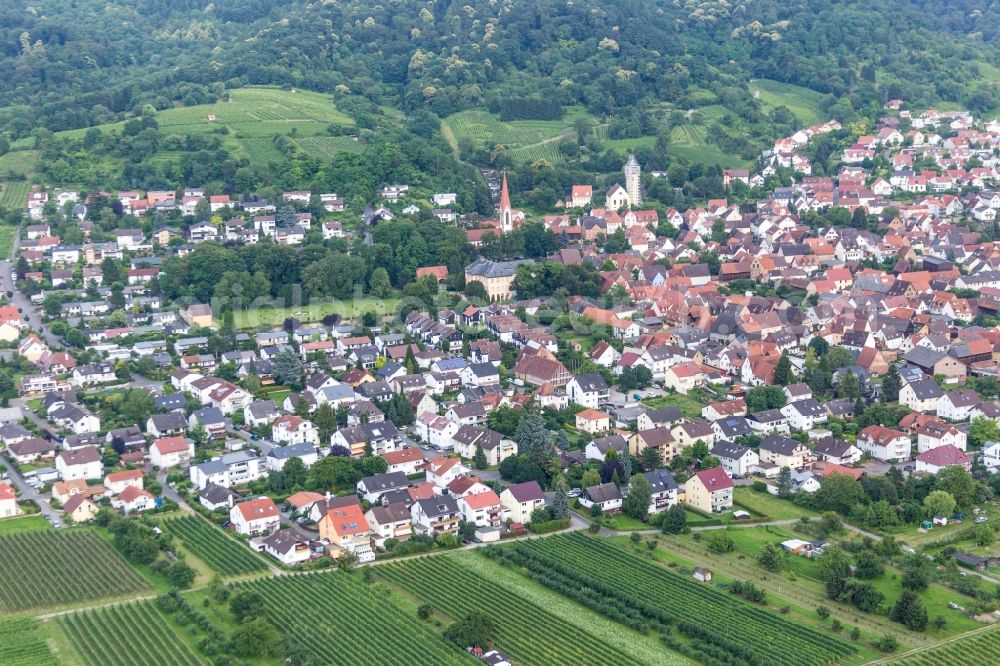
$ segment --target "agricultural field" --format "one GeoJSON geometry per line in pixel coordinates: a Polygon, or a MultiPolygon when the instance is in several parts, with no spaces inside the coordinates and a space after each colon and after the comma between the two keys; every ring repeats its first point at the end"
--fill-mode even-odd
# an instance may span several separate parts
{"type": "Polygon", "coordinates": [[[266,563],[248,548],[230,538],[219,529],[198,516],[186,516],[162,521],[161,526],[168,532],[180,540],[184,547],[207,565],[224,576],[232,576],[256,572],[266,569],[266,563]]]}
{"type": "Polygon", "coordinates": [[[887,663],[903,666],[952,666],[958,664],[995,664],[1000,663],[1000,633],[995,627],[947,642],[929,649],[923,650],[891,660],[887,663]]]}
{"type": "Polygon", "coordinates": [[[254,163],[265,165],[275,162],[281,162],[285,160],[284,155],[279,151],[270,137],[258,137],[242,137],[238,139],[240,145],[254,163]]]}
{"type": "Polygon", "coordinates": [[[30,183],[22,180],[10,181],[0,183],[0,208],[13,209],[26,209],[28,196],[30,191],[30,183]]]}
{"type": "Polygon", "coordinates": [[[362,150],[363,144],[346,136],[337,136],[317,135],[297,139],[297,143],[302,151],[310,156],[322,159],[335,159],[338,154],[343,153],[358,152],[362,150]]]}
{"type": "Polygon", "coordinates": [[[159,612],[151,600],[70,613],[58,616],[54,621],[86,666],[201,666],[206,663],[183,639],[159,612]]]}
{"type": "Polygon", "coordinates": [[[515,663],[530,665],[544,665],[556,663],[612,663],[618,665],[680,663],[688,663],[686,659],[664,649],[661,644],[612,622],[556,595],[511,571],[506,571],[473,551],[415,559],[378,567],[377,575],[422,603],[430,604],[435,613],[446,614],[451,622],[460,619],[468,613],[490,607],[505,610],[494,615],[497,647],[511,656],[515,663]]]}
{"type": "Polygon", "coordinates": [[[686,159],[691,162],[700,162],[706,164],[714,164],[725,167],[738,167],[745,166],[749,163],[736,155],[724,153],[713,143],[707,138],[708,127],[691,123],[684,123],[674,128],[671,133],[667,152],[672,156],[686,159]]]}
{"type": "Polygon", "coordinates": [[[664,642],[679,649],[686,645],[689,653],[707,655],[714,658],[723,655],[735,655],[750,663],[817,665],[851,657],[858,649],[853,645],[767,611],[656,565],[607,541],[574,534],[522,542],[512,547],[495,549],[493,553],[508,564],[525,568],[535,580],[603,613],[627,626],[646,630],[672,627],[686,639],[687,644],[668,632],[664,642]],[[608,572],[614,572],[613,581],[608,579],[608,572]]]}
{"type": "Polygon", "coordinates": [[[25,618],[0,620],[0,664],[7,666],[54,666],[58,663],[52,654],[44,639],[40,634],[40,627],[37,621],[25,618]]]}
{"type": "Polygon", "coordinates": [[[318,663],[345,664],[434,666],[452,664],[475,664],[473,659],[448,643],[417,618],[416,613],[406,614],[396,605],[366,586],[355,577],[340,573],[273,577],[240,584],[235,590],[250,589],[260,593],[265,599],[264,615],[291,640],[309,652],[318,663]]]}
{"type": "Polygon", "coordinates": [[[540,159],[556,162],[560,160],[558,144],[565,137],[575,137],[574,121],[580,117],[591,117],[580,108],[570,108],[562,119],[549,121],[543,120],[525,120],[502,122],[497,115],[481,109],[471,109],[451,115],[443,121],[443,129],[446,137],[454,140],[453,148],[457,148],[457,142],[464,138],[472,140],[477,146],[504,145],[515,160],[528,162],[540,159]]]}
{"type": "Polygon", "coordinates": [[[32,531],[0,536],[0,609],[10,612],[72,604],[102,598],[109,598],[149,589],[144,580],[109,543],[90,531],[54,531],[32,531]]]}
{"type": "Polygon", "coordinates": [[[26,178],[31,176],[37,166],[40,155],[39,151],[35,150],[19,150],[6,153],[0,156],[0,179],[7,178],[16,178],[17,175],[26,178]]]}
{"type": "Polygon", "coordinates": [[[796,85],[765,79],[759,79],[751,86],[766,111],[779,106],[785,106],[806,126],[824,122],[827,118],[821,117],[820,104],[823,98],[823,94],[813,90],[796,85]]]}

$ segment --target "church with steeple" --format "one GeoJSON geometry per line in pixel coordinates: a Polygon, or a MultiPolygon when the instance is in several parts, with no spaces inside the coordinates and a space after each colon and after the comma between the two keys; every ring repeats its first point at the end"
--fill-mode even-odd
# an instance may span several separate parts
{"type": "Polygon", "coordinates": [[[503,234],[514,230],[514,212],[511,203],[509,193],[506,173],[504,171],[502,182],[498,212],[499,227],[503,234]]]}
{"type": "Polygon", "coordinates": [[[642,205],[641,182],[641,168],[634,155],[630,154],[623,170],[625,178],[625,187],[618,182],[607,191],[605,199],[605,208],[616,211],[627,208],[638,209],[642,205]]]}

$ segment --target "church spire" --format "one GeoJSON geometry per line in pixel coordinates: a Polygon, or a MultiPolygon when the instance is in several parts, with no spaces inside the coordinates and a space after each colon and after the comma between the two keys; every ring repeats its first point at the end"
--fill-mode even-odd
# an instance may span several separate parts
{"type": "Polygon", "coordinates": [[[513,211],[509,194],[506,173],[505,171],[503,176],[499,209],[498,211],[501,233],[506,233],[513,230],[513,211]]]}
{"type": "Polygon", "coordinates": [[[499,210],[501,213],[505,210],[511,210],[512,208],[508,188],[506,172],[503,173],[499,210]]]}

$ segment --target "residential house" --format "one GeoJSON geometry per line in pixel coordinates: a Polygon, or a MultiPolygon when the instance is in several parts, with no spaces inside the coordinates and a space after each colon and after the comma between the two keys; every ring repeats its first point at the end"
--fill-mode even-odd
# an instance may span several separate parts
{"type": "Polygon", "coordinates": [[[180,436],[158,438],[149,448],[149,456],[151,464],[160,469],[165,469],[187,464],[194,458],[195,450],[193,441],[180,436]]]}
{"type": "Polygon", "coordinates": [[[530,522],[532,513],[536,510],[545,506],[545,495],[537,481],[532,480],[509,486],[501,492],[500,499],[511,520],[516,523],[525,524],[530,522]]]}
{"type": "Polygon", "coordinates": [[[963,467],[968,472],[971,468],[971,459],[959,449],[951,445],[943,445],[919,454],[916,458],[915,472],[925,472],[931,474],[936,474],[946,467],[955,465],[963,467]]]}
{"type": "Polygon", "coordinates": [[[622,507],[623,497],[617,485],[613,483],[607,483],[585,488],[582,495],[579,497],[579,501],[582,506],[589,509],[596,505],[605,513],[616,513],[620,512],[622,507]]]}
{"type": "Polygon", "coordinates": [[[288,528],[275,531],[261,541],[261,550],[286,565],[291,566],[307,561],[312,558],[313,552],[307,540],[303,538],[293,529],[288,528]]]}
{"type": "Polygon", "coordinates": [[[731,479],[721,466],[711,469],[699,471],[688,480],[685,485],[685,501],[688,506],[704,513],[719,513],[732,507],[733,501],[733,489],[734,485],[731,479]]]}
{"type": "Polygon", "coordinates": [[[371,507],[365,514],[365,518],[372,532],[372,537],[377,547],[384,548],[386,540],[393,539],[398,542],[408,540],[412,535],[412,516],[409,508],[405,503],[395,502],[384,505],[371,507]]]}
{"type": "Polygon", "coordinates": [[[566,385],[566,389],[569,400],[583,407],[596,410],[605,406],[609,400],[609,388],[602,376],[596,373],[588,373],[574,376],[566,385]]]}
{"type": "Polygon", "coordinates": [[[464,522],[473,524],[477,527],[498,527],[503,522],[504,510],[499,497],[492,489],[477,493],[464,495],[457,500],[460,508],[464,522]]]}
{"type": "Polygon", "coordinates": [[[793,470],[803,468],[809,460],[810,454],[808,447],[798,441],[782,435],[768,435],[761,443],[759,449],[761,463],[776,465],[779,468],[787,467],[793,470]]]}
{"type": "Polygon", "coordinates": [[[650,486],[651,499],[648,510],[649,516],[665,511],[677,503],[677,496],[678,486],[672,474],[667,469],[657,469],[642,473],[650,486]]]}
{"type": "Polygon", "coordinates": [[[911,449],[911,440],[906,433],[879,425],[873,425],[865,428],[857,434],[857,446],[864,452],[868,452],[873,458],[886,462],[900,462],[909,460],[911,449]]]}
{"type": "Polygon", "coordinates": [[[591,408],[589,408],[575,414],[575,423],[578,431],[593,434],[602,433],[610,430],[610,417],[607,413],[591,408]]]}
{"type": "Polygon", "coordinates": [[[101,479],[103,475],[103,466],[100,453],[96,447],[90,446],[85,446],[75,449],[62,451],[56,456],[55,463],[60,479],[67,481],[82,479],[101,479]]]}
{"type": "Polygon", "coordinates": [[[847,442],[830,437],[824,437],[817,442],[813,449],[813,453],[819,460],[838,465],[852,465],[858,463],[862,456],[862,451],[857,447],[847,442]]]}
{"type": "Polygon", "coordinates": [[[460,520],[462,515],[461,511],[456,500],[449,495],[441,495],[431,498],[418,500],[410,507],[412,520],[417,529],[432,536],[440,534],[457,534],[460,520]]]}
{"type": "Polygon", "coordinates": [[[262,497],[237,503],[230,509],[230,520],[234,530],[239,534],[250,536],[264,536],[278,529],[280,522],[280,515],[277,507],[271,499],[266,497],[262,497]]]}
{"type": "Polygon", "coordinates": [[[758,466],[760,462],[759,454],[748,448],[727,440],[722,440],[717,442],[711,450],[711,454],[719,459],[723,469],[731,478],[744,478],[749,476],[754,468],[758,466]]]}
{"type": "Polygon", "coordinates": [[[371,529],[365,517],[364,510],[356,499],[354,502],[330,508],[320,520],[318,526],[321,539],[327,540],[335,551],[341,553],[345,552],[354,554],[360,562],[369,562],[375,559],[371,546],[371,529]]]}

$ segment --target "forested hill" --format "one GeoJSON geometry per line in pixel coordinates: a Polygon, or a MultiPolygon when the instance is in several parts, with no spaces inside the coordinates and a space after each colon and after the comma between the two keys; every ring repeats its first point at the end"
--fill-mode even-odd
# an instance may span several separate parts
{"type": "Polygon", "coordinates": [[[528,96],[582,106],[602,115],[659,101],[689,108],[706,90],[722,99],[746,97],[748,80],[768,77],[844,98],[857,111],[890,97],[904,97],[914,106],[948,101],[982,111],[996,108],[1000,9],[993,0],[844,0],[460,0],[315,1],[271,0],[7,0],[0,4],[0,105],[0,129],[16,140],[40,126],[60,130],[109,122],[150,104],[158,108],[218,100],[224,87],[270,84],[365,96],[381,104],[406,110],[424,107],[442,116],[476,105],[499,110],[499,99],[528,96]]]}

